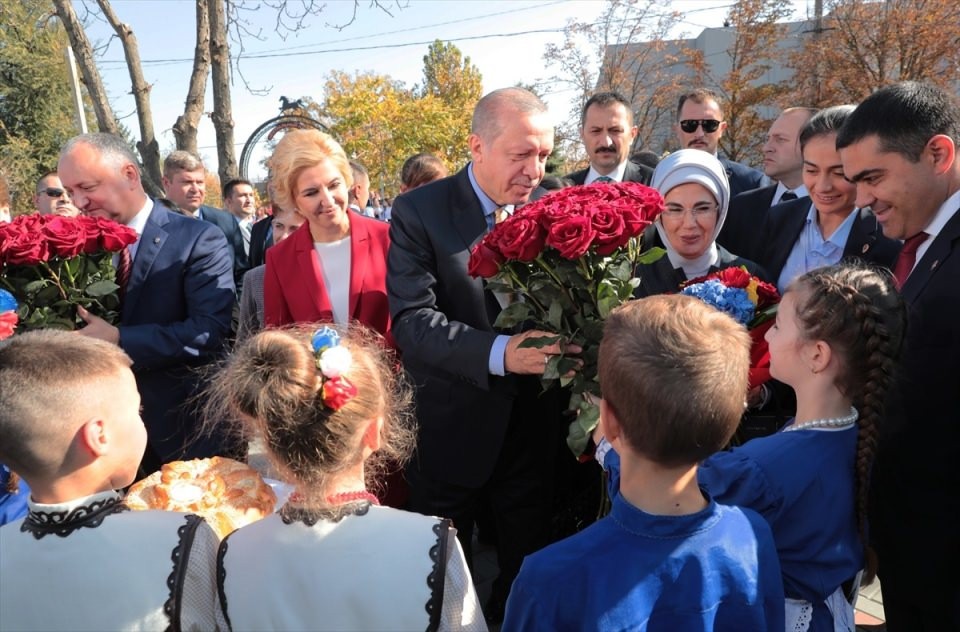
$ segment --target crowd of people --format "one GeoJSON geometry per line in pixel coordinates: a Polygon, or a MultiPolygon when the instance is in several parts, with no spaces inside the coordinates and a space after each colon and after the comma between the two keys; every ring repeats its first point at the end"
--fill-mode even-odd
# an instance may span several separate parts
{"type": "MultiPolygon", "coordinates": [[[[224,210],[205,205],[206,170],[198,157],[176,150],[163,161],[164,199],[147,196],[134,153],[120,137],[86,133],[64,144],[56,170],[36,181],[37,212],[102,217],[128,225],[139,237],[115,263],[126,266],[119,324],[77,310],[86,325],[74,333],[43,331],[19,334],[0,344],[0,520],[13,523],[0,528],[0,629],[477,629],[824,630],[851,630],[858,588],[880,575],[888,630],[960,630],[960,543],[951,526],[957,507],[960,391],[956,387],[960,258],[950,256],[960,237],[960,106],[955,96],[924,83],[904,82],[881,89],[857,105],[786,108],[771,126],[760,171],[717,155],[726,124],[720,97],[702,88],[679,96],[675,124],[679,149],[662,158],[635,151],[631,103],[615,92],[597,93],[583,107],[579,127],[590,165],[561,179],[545,177],[555,132],[544,102],[521,87],[492,91],[476,103],[469,140],[470,163],[453,175],[430,153],[409,157],[398,198],[371,202],[369,176],[330,135],[314,130],[288,131],[269,157],[272,215],[258,220],[253,183],[239,178],[223,184],[224,210]],[[644,235],[643,248],[663,247],[664,257],[638,266],[635,297],[608,317],[600,350],[601,416],[591,463],[577,464],[564,447],[566,393],[558,387],[542,392],[540,378],[552,356],[580,351],[542,330],[495,327],[503,303],[467,266],[471,247],[516,207],[559,188],[627,181],[646,183],[662,193],[665,208],[644,235]],[[171,461],[220,455],[244,460],[250,437],[258,438],[277,475],[295,491],[278,512],[219,541],[202,519],[181,513],[125,511],[122,490],[171,461]],[[772,380],[748,390],[750,336],[733,319],[679,290],[686,281],[730,267],[742,267],[784,293],[768,340],[772,380]],[[581,466],[606,473],[610,514],[563,540],[550,527],[563,471],[581,466]],[[499,572],[482,605],[471,575],[477,538],[494,540],[499,572]],[[730,449],[731,436],[752,423],[754,438],[730,449]]],[[[0,212],[10,205],[0,180],[0,212]]]]}

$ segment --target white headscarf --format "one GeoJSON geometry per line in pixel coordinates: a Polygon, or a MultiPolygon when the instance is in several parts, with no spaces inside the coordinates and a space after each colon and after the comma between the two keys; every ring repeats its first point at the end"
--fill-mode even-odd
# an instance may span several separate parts
{"type": "Polygon", "coordinates": [[[669,155],[658,164],[652,178],[651,186],[655,188],[665,197],[668,192],[677,186],[689,183],[700,184],[713,194],[717,201],[719,210],[717,221],[707,249],[700,257],[689,259],[682,256],[672,246],[662,225],[662,215],[655,225],[667,252],[667,256],[674,267],[683,269],[687,278],[695,278],[707,274],[711,266],[716,265],[719,259],[716,241],[726,217],[730,199],[730,190],[725,168],[713,154],[697,149],[682,149],[669,155]]]}

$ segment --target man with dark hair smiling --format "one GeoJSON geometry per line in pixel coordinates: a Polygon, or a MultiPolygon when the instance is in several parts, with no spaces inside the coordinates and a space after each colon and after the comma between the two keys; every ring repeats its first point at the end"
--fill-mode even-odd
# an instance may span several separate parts
{"type": "Polygon", "coordinates": [[[960,157],[956,154],[960,135],[960,105],[955,97],[938,88],[919,82],[905,82],[882,88],[861,102],[837,135],[837,143],[846,177],[857,185],[857,208],[871,207],[886,236],[906,240],[893,270],[909,310],[908,327],[902,350],[899,384],[893,390],[888,415],[881,430],[871,484],[870,535],[878,556],[887,629],[892,632],[905,631],[960,630],[960,546],[956,518],[960,513],[960,389],[956,383],[960,370],[960,284],[960,178],[960,157]]]}

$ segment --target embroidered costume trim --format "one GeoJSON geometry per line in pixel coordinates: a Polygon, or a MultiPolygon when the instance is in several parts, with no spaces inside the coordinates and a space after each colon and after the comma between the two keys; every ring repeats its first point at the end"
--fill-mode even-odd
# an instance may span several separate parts
{"type": "Polygon", "coordinates": [[[437,541],[428,553],[433,561],[433,567],[427,578],[427,584],[431,591],[431,595],[425,607],[429,617],[428,632],[439,630],[443,605],[446,563],[448,540],[451,524],[450,519],[441,519],[433,526],[433,530],[437,537],[437,541]]]}
{"type": "Polygon", "coordinates": [[[97,528],[108,515],[129,510],[122,504],[120,496],[115,496],[92,502],[88,505],[80,505],[69,511],[30,511],[20,527],[21,532],[29,532],[38,540],[47,535],[53,534],[62,537],[66,537],[80,528],[97,528]]]}
{"type": "Polygon", "coordinates": [[[368,513],[371,503],[366,500],[358,500],[358,501],[336,506],[334,510],[310,509],[286,504],[277,512],[285,524],[292,524],[296,522],[301,522],[311,527],[321,520],[337,522],[349,515],[361,516],[368,513]]]}
{"type": "Polygon", "coordinates": [[[217,587],[219,595],[221,608],[224,619],[228,626],[232,629],[232,625],[227,610],[227,600],[225,592],[225,581],[226,573],[224,561],[228,546],[228,541],[231,533],[221,541],[219,546],[216,564],[217,564],[217,587]]]}
{"type": "Polygon", "coordinates": [[[170,623],[165,632],[179,632],[180,628],[182,595],[185,577],[196,532],[203,519],[196,515],[190,514],[185,516],[185,523],[178,530],[178,542],[171,554],[173,565],[171,573],[167,579],[167,585],[170,592],[169,597],[164,604],[163,609],[170,623]]]}

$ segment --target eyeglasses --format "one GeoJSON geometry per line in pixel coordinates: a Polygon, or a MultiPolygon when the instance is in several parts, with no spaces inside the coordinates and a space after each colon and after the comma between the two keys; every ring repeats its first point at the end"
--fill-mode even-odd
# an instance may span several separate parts
{"type": "Polygon", "coordinates": [[[682,131],[686,133],[693,133],[697,130],[698,126],[702,126],[705,133],[712,133],[717,131],[721,122],[713,119],[689,119],[680,121],[679,125],[682,131]]]}
{"type": "Polygon", "coordinates": [[[667,206],[661,214],[666,218],[676,220],[681,218],[689,211],[695,220],[704,218],[713,213],[717,212],[719,208],[717,204],[704,203],[698,205],[691,209],[687,209],[679,206],[667,206]]]}
{"type": "Polygon", "coordinates": [[[53,198],[58,198],[62,197],[65,193],[65,189],[55,188],[46,188],[39,192],[53,198]]]}

